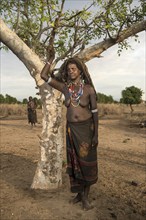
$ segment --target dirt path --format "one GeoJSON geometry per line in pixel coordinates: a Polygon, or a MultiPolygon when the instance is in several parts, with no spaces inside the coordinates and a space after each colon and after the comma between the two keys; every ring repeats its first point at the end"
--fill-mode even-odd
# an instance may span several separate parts
{"type": "Polygon", "coordinates": [[[48,192],[39,190],[35,191],[30,190],[30,188],[36,167],[40,156],[39,147],[39,140],[38,136],[41,132],[41,124],[39,124],[33,129],[30,128],[26,119],[20,120],[15,120],[9,119],[1,120],[1,153],[0,157],[1,165],[1,178],[0,182],[1,192],[1,220],[88,220],[108,220],[112,219],[123,220],[144,220],[146,217],[146,211],[145,207],[146,203],[145,166],[145,129],[128,124],[125,120],[116,118],[107,118],[100,120],[99,131],[99,146],[98,151],[99,173],[99,178],[98,183],[91,187],[90,201],[94,204],[95,208],[87,212],[82,210],[80,204],[72,205],[68,203],[72,195],[69,190],[69,186],[68,177],[63,169],[63,185],[59,190],[48,192]]]}

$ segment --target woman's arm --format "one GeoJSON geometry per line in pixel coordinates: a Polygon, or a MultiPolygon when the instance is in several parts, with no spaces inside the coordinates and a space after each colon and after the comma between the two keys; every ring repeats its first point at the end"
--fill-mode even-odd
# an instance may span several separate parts
{"type": "Polygon", "coordinates": [[[62,83],[53,78],[51,78],[50,69],[50,65],[51,65],[48,61],[43,68],[40,75],[41,75],[41,78],[51,86],[56,89],[60,91],[61,92],[63,92],[64,84],[65,83],[62,83]]]}
{"type": "Polygon", "coordinates": [[[93,88],[91,86],[90,91],[90,99],[91,111],[93,119],[94,127],[94,134],[92,140],[92,146],[97,146],[98,144],[98,112],[97,105],[96,94],[93,88]]]}
{"type": "Polygon", "coordinates": [[[48,79],[51,77],[50,68],[51,65],[48,61],[44,66],[42,70],[40,76],[41,74],[41,78],[46,82],[48,82],[48,79]]]}

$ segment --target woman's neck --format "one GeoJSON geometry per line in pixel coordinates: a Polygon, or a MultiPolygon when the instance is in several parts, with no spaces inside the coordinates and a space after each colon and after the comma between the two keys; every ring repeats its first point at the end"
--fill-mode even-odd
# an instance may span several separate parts
{"type": "Polygon", "coordinates": [[[71,79],[71,83],[75,85],[80,85],[81,81],[80,77],[77,78],[72,80],[71,79]]]}

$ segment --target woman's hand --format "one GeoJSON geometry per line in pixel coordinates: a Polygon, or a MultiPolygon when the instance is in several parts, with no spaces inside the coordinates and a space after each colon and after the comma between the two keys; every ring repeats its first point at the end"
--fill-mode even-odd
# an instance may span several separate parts
{"type": "Polygon", "coordinates": [[[48,44],[50,45],[47,47],[47,59],[50,64],[52,63],[55,58],[55,52],[54,48],[52,44],[48,44]]]}
{"type": "Polygon", "coordinates": [[[97,147],[98,145],[98,135],[94,135],[92,139],[92,147],[97,147]]]}

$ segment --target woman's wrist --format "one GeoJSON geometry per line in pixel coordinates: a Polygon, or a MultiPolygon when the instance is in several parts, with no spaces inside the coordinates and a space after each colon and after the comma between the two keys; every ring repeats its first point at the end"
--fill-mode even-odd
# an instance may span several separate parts
{"type": "Polygon", "coordinates": [[[49,71],[50,73],[50,67],[51,65],[49,61],[47,61],[41,72],[41,77],[45,82],[49,82],[48,81],[50,75],[49,71]],[[49,73],[49,74],[48,75],[48,73],[49,73]]]}

